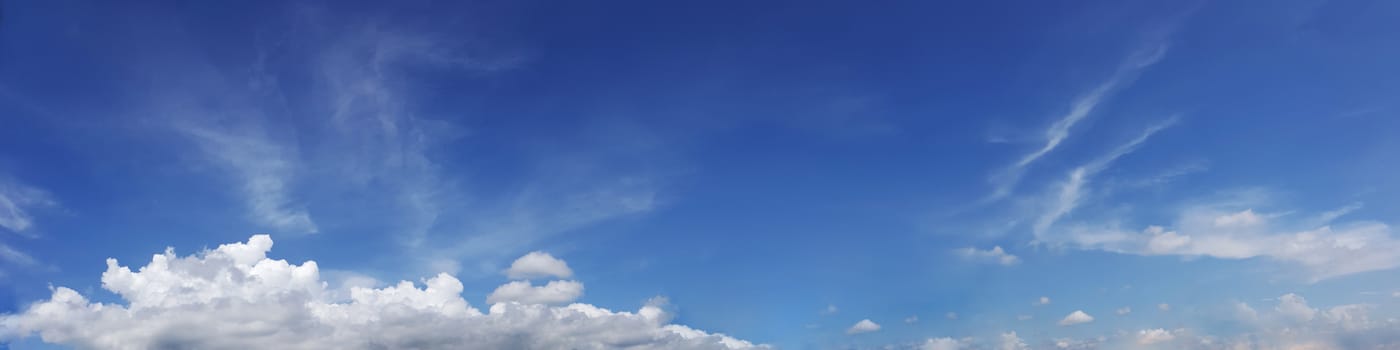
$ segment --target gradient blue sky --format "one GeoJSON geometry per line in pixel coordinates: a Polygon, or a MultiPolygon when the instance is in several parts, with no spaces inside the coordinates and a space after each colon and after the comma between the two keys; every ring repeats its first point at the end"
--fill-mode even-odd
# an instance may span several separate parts
{"type": "MultiPolygon", "coordinates": [[[[484,308],[487,293],[508,280],[500,271],[526,252],[543,251],[565,260],[587,288],[581,301],[612,309],[634,310],[656,295],[669,298],[679,324],[789,349],[909,347],[945,337],[989,347],[1010,331],[1035,349],[1068,339],[1106,344],[1158,328],[1185,337],[1231,338],[1284,326],[1238,319],[1241,302],[1262,314],[1285,314],[1292,292],[1323,313],[1334,306],[1361,305],[1373,323],[1364,335],[1320,329],[1337,345],[1400,341],[1400,238],[1392,227],[1400,210],[1400,1],[1179,2],[1175,1],[982,2],[638,1],[317,2],[61,1],[5,1],[0,26],[0,312],[17,313],[64,285],[99,301],[120,302],[99,280],[107,257],[138,266],[167,246],[184,255],[267,232],[276,242],[276,258],[316,261],[329,284],[366,276],[384,285],[449,272],[463,282],[467,301],[484,308]],[[1076,309],[1093,316],[1094,322],[1060,325],[1076,309]],[[847,334],[863,318],[881,325],[879,331],[847,334]]],[[[1311,319],[1297,329],[1332,327],[1311,319]]]]}

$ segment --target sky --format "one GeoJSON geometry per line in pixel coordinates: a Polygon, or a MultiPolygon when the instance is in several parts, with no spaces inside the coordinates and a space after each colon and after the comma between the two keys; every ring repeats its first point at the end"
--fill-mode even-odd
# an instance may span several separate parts
{"type": "Polygon", "coordinates": [[[134,2],[56,0],[0,2],[0,349],[260,348],[915,349],[1348,349],[1400,345],[1400,176],[1400,3],[1380,0],[1270,2],[1270,6],[1220,1],[941,2],[733,1],[362,1],[134,2]]]}

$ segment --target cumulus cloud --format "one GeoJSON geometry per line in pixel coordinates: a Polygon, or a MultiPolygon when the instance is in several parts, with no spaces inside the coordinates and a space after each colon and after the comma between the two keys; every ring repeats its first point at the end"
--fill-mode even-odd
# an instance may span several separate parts
{"type": "Polygon", "coordinates": [[[939,338],[931,338],[919,345],[918,350],[957,350],[965,347],[964,343],[956,339],[945,337],[939,338]]]}
{"type": "Polygon", "coordinates": [[[1032,304],[1037,306],[1042,305],[1046,305],[1050,304],[1051,301],[1049,297],[1043,296],[1042,296],[1035,302],[1032,304]]]}
{"type": "Polygon", "coordinates": [[[487,303],[516,302],[530,304],[563,304],[573,302],[582,296],[584,287],[581,283],[574,281],[551,281],[543,286],[533,286],[529,281],[513,281],[499,287],[488,296],[487,303]]]}
{"type": "Polygon", "coordinates": [[[881,329],[880,325],[868,319],[863,319],[847,329],[846,334],[856,334],[873,332],[877,331],[881,329]]]}
{"type": "Polygon", "coordinates": [[[1000,334],[1000,340],[999,349],[1004,350],[1023,350],[1029,348],[1025,342],[1018,336],[1016,332],[1013,331],[1000,334]]]}
{"type": "Polygon", "coordinates": [[[1005,266],[1017,265],[1021,261],[1017,256],[1007,253],[999,246],[995,246],[987,250],[980,250],[973,247],[962,248],[957,250],[958,254],[966,259],[973,261],[999,264],[1005,266]]]}
{"type": "MultiPolygon", "coordinates": [[[[1400,347],[1400,322],[1395,319],[1375,320],[1369,315],[1375,306],[1360,304],[1346,304],[1324,309],[1311,306],[1305,298],[1290,292],[1277,298],[1277,304],[1270,310],[1258,311],[1244,303],[1235,303],[1234,312],[1246,332],[1221,338],[1201,337],[1202,343],[1212,345],[1206,348],[1304,349],[1387,349],[1400,347]]],[[[1180,330],[1176,332],[1180,338],[1180,330]]]]}
{"type": "Polygon", "coordinates": [[[1132,312],[1132,309],[1129,307],[1123,307],[1115,310],[1116,315],[1126,315],[1132,312]]]}
{"type": "Polygon", "coordinates": [[[1159,328],[1157,329],[1148,329],[1140,330],[1137,335],[1137,342],[1141,345],[1149,345],[1173,340],[1175,337],[1172,331],[1159,328]]]}
{"type": "Polygon", "coordinates": [[[1068,315],[1057,323],[1062,326],[1067,326],[1081,324],[1091,322],[1095,319],[1094,318],[1081,310],[1076,310],[1068,315]]]}
{"type": "Polygon", "coordinates": [[[698,349],[732,349],[762,347],[737,339],[668,323],[667,312],[652,302],[635,312],[613,311],[582,303],[560,306],[511,302],[494,303],[484,314],[461,297],[463,285],[451,275],[441,273],[418,284],[406,281],[383,288],[351,287],[350,301],[334,302],[314,260],[298,265],[266,257],[273,244],[269,236],[257,234],[244,243],[226,244],[196,255],[179,257],[171,249],[153,256],[149,264],[135,271],[108,258],[101,285],[125,300],[125,305],[94,302],[70,288],[55,287],[51,297],[28,306],[21,312],[0,317],[0,340],[10,340],[36,334],[45,342],[80,348],[105,349],[183,348],[220,349],[272,348],[293,349],[459,348],[465,346],[485,348],[698,349]]]}
{"type": "Polygon", "coordinates": [[[1161,303],[1157,305],[1157,308],[1161,311],[1169,311],[1171,310],[1171,306],[1169,304],[1165,303],[1161,303]]]}
{"type": "Polygon", "coordinates": [[[536,251],[527,254],[515,260],[505,272],[508,277],[514,279],[525,279],[545,277],[571,278],[573,274],[567,263],[562,260],[558,259],[547,253],[536,251]]]}

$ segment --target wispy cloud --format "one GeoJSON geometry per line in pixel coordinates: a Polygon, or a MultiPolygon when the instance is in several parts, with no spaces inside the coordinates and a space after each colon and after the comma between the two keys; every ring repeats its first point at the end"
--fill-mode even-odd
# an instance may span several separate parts
{"type": "Polygon", "coordinates": [[[1007,168],[993,175],[989,180],[993,184],[994,190],[984,201],[995,201],[1009,196],[1020,181],[1025,169],[1057,148],[1069,137],[1074,126],[1093,113],[1100,104],[1114,92],[1131,83],[1142,70],[1158,62],[1166,53],[1167,45],[1154,45],[1135,52],[1128,57],[1114,74],[1078,97],[1071,103],[1069,111],[1054,122],[1043,133],[1043,144],[1033,151],[1021,157],[1007,168]]]}
{"type": "Polygon", "coordinates": [[[257,222],[279,232],[294,233],[315,233],[319,230],[304,206],[294,205],[289,194],[298,161],[293,151],[268,139],[257,129],[240,132],[227,129],[221,130],[209,127],[188,127],[181,130],[194,139],[212,162],[226,167],[241,184],[240,188],[251,217],[257,222]]]}
{"type": "Polygon", "coordinates": [[[1138,232],[1119,229],[1116,224],[1095,226],[1084,224],[1075,225],[1062,232],[1057,232],[1054,239],[1084,248],[1139,255],[1167,255],[1232,259],[1266,258],[1288,264],[1288,275],[1305,276],[1310,282],[1359,273],[1400,267],[1400,242],[1387,224],[1371,221],[1357,221],[1314,226],[1317,222],[1310,218],[1289,221],[1282,215],[1260,214],[1251,209],[1238,209],[1242,203],[1210,203],[1191,206],[1181,211],[1175,223],[1169,226],[1150,226],[1138,232]]]}
{"type": "Polygon", "coordinates": [[[1033,231],[1038,238],[1048,230],[1055,222],[1075,209],[1080,203],[1087,190],[1086,187],[1094,176],[1106,169],[1112,162],[1132,152],[1156,133],[1176,123],[1178,117],[1172,117],[1162,122],[1149,126],[1142,134],[1126,143],[1115,148],[1108,153],[1090,162],[1075,168],[1069,173],[1067,178],[1048,202],[1048,207],[1039,217],[1034,224],[1033,231]]]}
{"type": "Polygon", "coordinates": [[[46,191],[19,183],[0,175],[0,227],[17,234],[25,235],[34,225],[34,219],[30,211],[36,208],[52,207],[58,204],[46,191]]]}
{"type": "Polygon", "coordinates": [[[973,247],[969,247],[956,250],[956,253],[966,259],[973,261],[999,264],[1005,266],[1010,266],[1018,264],[1021,260],[1016,256],[1005,252],[1001,246],[994,246],[993,248],[985,250],[980,250],[973,247]]]}

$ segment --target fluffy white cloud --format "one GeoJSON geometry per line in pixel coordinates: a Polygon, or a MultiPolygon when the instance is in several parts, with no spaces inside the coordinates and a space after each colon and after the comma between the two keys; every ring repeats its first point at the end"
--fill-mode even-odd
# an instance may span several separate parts
{"type": "Polygon", "coordinates": [[[881,329],[880,325],[868,319],[863,319],[847,329],[846,334],[854,334],[867,333],[877,331],[881,329]]]}
{"type": "Polygon", "coordinates": [[[525,279],[545,277],[572,278],[573,272],[563,260],[558,259],[547,253],[536,251],[527,254],[515,260],[505,272],[508,277],[514,279],[525,279]]]}
{"type": "Polygon", "coordinates": [[[1001,246],[996,246],[987,250],[981,250],[971,247],[956,250],[959,255],[969,260],[973,261],[999,264],[1005,266],[1017,265],[1021,261],[1017,256],[1006,253],[1001,246]]]}
{"type": "Polygon", "coordinates": [[[267,235],[257,235],[242,243],[227,244],[195,256],[177,257],[172,250],[153,256],[150,263],[134,272],[110,258],[102,277],[103,287],[126,300],[126,305],[92,302],[71,288],[55,287],[51,298],[28,306],[23,312],[0,317],[0,341],[37,334],[46,342],[81,348],[104,349],[194,348],[211,349],[287,348],[291,349],[459,348],[463,347],[540,349],[553,348],[728,349],[762,347],[737,339],[668,323],[669,316],[658,305],[648,304],[636,312],[616,312],[586,304],[555,306],[509,302],[496,303],[484,314],[460,296],[464,286],[451,275],[440,274],[418,285],[407,281],[379,289],[352,286],[348,302],[334,302],[314,260],[298,265],[265,257],[273,242],[267,235]]]}
{"type": "Polygon", "coordinates": [[[932,338],[928,339],[917,348],[920,350],[956,350],[964,348],[966,345],[962,342],[956,339],[945,337],[940,338],[932,338]]]}
{"type": "Polygon", "coordinates": [[[1139,331],[1137,337],[1137,343],[1141,345],[1149,345],[1173,340],[1175,337],[1172,331],[1159,328],[1157,329],[1147,329],[1139,331]]]}
{"type": "Polygon", "coordinates": [[[574,281],[552,281],[543,286],[533,286],[529,281],[513,281],[499,287],[487,297],[487,303],[517,302],[527,304],[563,304],[573,302],[582,296],[584,288],[582,283],[574,281]]]}
{"type": "Polygon", "coordinates": [[[1171,310],[1171,306],[1169,304],[1165,303],[1161,303],[1157,305],[1157,308],[1161,311],[1169,311],[1171,310]]]}
{"type": "Polygon", "coordinates": [[[919,319],[916,315],[912,315],[904,319],[904,323],[909,324],[916,323],[920,320],[919,319]]]}
{"type": "Polygon", "coordinates": [[[1293,320],[1301,322],[1311,321],[1317,313],[1317,310],[1310,307],[1305,299],[1297,294],[1290,293],[1279,297],[1279,304],[1274,308],[1278,314],[1293,320]]]}
{"type": "Polygon", "coordinates": [[[1050,297],[1042,296],[1037,301],[1032,304],[1035,305],[1047,305],[1051,303],[1050,297]]]}
{"type": "Polygon", "coordinates": [[[1000,337],[1001,341],[999,348],[1002,350],[1021,350],[1028,349],[1027,345],[1014,331],[1012,332],[1002,333],[1000,337]]]}
{"type": "MultiPolygon", "coordinates": [[[[1204,337],[1200,339],[1203,348],[1216,349],[1383,349],[1400,348],[1400,321],[1393,318],[1384,320],[1373,320],[1369,315],[1373,307],[1369,305],[1354,304],[1340,305],[1322,310],[1309,305],[1306,299],[1298,295],[1289,293],[1277,298],[1277,305],[1271,310],[1258,311],[1244,303],[1235,303],[1234,313],[1247,332],[1222,338],[1204,337]]],[[[1173,332],[1181,339],[1181,331],[1173,332]]]]}
{"type": "Polygon", "coordinates": [[[1081,310],[1077,310],[1064,317],[1058,324],[1062,326],[1066,326],[1092,322],[1094,318],[1081,310]]]}
{"type": "Polygon", "coordinates": [[[1124,307],[1116,309],[1115,313],[1118,315],[1126,315],[1132,312],[1132,309],[1129,307],[1124,307]]]}

